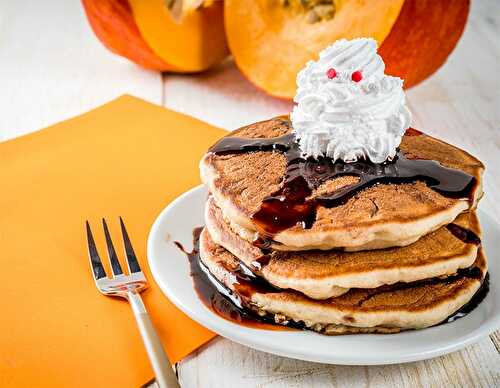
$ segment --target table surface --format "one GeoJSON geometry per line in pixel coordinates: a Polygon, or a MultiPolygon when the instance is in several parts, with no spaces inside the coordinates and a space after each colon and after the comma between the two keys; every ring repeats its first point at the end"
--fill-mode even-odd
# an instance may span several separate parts
{"type": "MultiPolygon", "coordinates": [[[[144,70],[108,52],[96,39],[88,25],[79,2],[60,0],[42,1],[2,1],[0,17],[0,141],[31,132],[88,110],[126,93],[196,117],[223,128],[229,129],[290,111],[291,103],[266,96],[245,80],[231,62],[205,74],[192,76],[166,75],[144,70]]],[[[186,387],[303,387],[364,386],[369,387],[436,386],[489,387],[500,386],[500,330],[474,345],[449,355],[426,361],[387,366],[333,366],[299,361],[276,356],[253,350],[221,338],[216,339],[176,365],[181,384],[186,387]]],[[[465,34],[445,65],[433,76],[407,93],[409,105],[414,115],[414,126],[468,150],[482,160],[487,167],[485,179],[485,197],[480,204],[482,209],[499,218],[500,213],[500,80],[498,68],[500,64],[500,0],[474,0],[465,34]]]]}

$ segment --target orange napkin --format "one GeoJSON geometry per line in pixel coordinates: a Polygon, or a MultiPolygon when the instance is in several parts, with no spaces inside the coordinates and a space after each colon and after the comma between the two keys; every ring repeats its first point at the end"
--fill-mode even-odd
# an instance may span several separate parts
{"type": "Polygon", "coordinates": [[[128,302],[99,295],[93,282],[87,257],[84,221],[90,219],[102,258],[106,258],[100,220],[103,216],[107,218],[116,241],[121,243],[117,220],[119,214],[123,217],[144,271],[152,287],[143,294],[145,303],[172,362],[176,362],[213,337],[213,333],[195,323],[172,305],[155,284],[147,264],[146,251],[147,236],[154,219],[168,203],[183,192],[199,183],[197,163],[204,152],[224,131],[184,115],[170,111],[129,96],[124,96],[90,112],[33,134],[0,144],[0,386],[33,387],[137,387],[154,377],[128,302]]]}

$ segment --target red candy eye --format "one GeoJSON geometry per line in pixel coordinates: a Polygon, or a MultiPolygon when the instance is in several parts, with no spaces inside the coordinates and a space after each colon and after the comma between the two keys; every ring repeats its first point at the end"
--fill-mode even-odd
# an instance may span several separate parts
{"type": "Polygon", "coordinates": [[[354,82],[358,82],[362,80],[363,76],[361,71],[356,71],[352,73],[351,78],[354,82]]]}
{"type": "Polygon", "coordinates": [[[327,77],[330,79],[332,79],[336,77],[337,73],[335,70],[336,69],[330,68],[326,73],[327,77]]]}

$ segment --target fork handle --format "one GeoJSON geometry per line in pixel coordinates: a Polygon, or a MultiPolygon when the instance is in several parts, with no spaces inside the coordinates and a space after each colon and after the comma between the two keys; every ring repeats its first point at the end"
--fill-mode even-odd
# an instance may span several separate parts
{"type": "Polygon", "coordinates": [[[153,325],[139,293],[131,289],[128,293],[128,299],[131,306],[145,346],[156,378],[157,385],[161,388],[180,388],[180,386],[159,338],[153,325]]]}

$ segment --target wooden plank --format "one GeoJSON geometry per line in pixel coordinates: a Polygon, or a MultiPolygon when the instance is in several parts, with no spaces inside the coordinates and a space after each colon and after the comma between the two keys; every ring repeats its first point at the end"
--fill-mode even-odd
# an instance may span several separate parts
{"type": "Polygon", "coordinates": [[[290,101],[276,99],[266,95],[247,81],[231,61],[227,61],[218,68],[202,74],[186,76],[182,75],[164,75],[164,97],[163,106],[201,119],[213,125],[230,130],[258,121],[282,114],[288,114],[293,106],[290,101]]]}
{"type": "Polygon", "coordinates": [[[162,90],[161,74],[144,70],[110,52],[102,46],[91,30],[79,1],[53,0],[55,1],[2,1],[0,18],[0,104],[1,108],[0,123],[0,141],[30,132],[86,111],[125,93],[129,93],[155,103],[161,104],[162,90]]]}
{"type": "Polygon", "coordinates": [[[500,354],[500,331],[496,331],[490,335],[490,338],[496,349],[499,354],[500,354]]]}
{"type": "Polygon", "coordinates": [[[179,374],[180,381],[183,387],[212,387],[222,388],[237,387],[241,388],[252,387],[394,387],[492,387],[500,385],[500,355],[495,351],[492,342],[486,339],[464,350],[434,359],[417,362],[384,366],[338,366],[307,362],[275,356],[251,349],[222,338],[218,338],[183,361],[179,374]]]}

